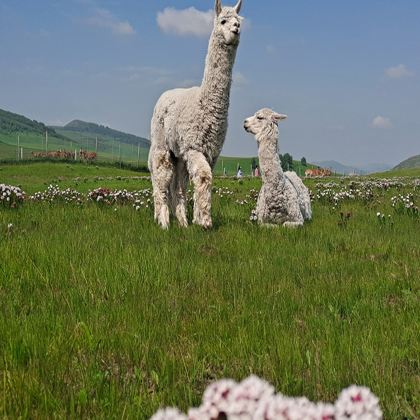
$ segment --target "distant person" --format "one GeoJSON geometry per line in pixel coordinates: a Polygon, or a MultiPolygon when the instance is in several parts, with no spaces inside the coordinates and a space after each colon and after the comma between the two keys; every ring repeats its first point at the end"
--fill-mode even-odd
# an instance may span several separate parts
{"type": "Polygon", "coordinates": [[[223,175],[226,176],[227,176],[227,172],[226,168],[223,168],[223,175]]]}
{"type": "Polygon", "coordinates": [[[260,175],[260,171],[258,165],[255,167],[254,174],[254,176],[257,177],[261,176],[260,175]]]}
{"type": "Polygon", "coordinates": [[[243,173],[241,168],[239,165],[237,173],[237,178],[241,178],[243,177],[243,173]]]}

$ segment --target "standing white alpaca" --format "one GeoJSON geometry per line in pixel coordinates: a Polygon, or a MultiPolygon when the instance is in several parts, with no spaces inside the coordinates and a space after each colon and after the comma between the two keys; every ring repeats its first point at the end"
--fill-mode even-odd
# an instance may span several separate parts
{"type": "Polygon", "coordinates": [[[304,220],[310,220],[312,216],[309,191],[298,176],[293,172],[283,172],[278,153],[278,122],[287,118],[286,115],[276,113],[268,108],[263,108],[253,116],[246,119],[243,125],[246,131],[255,135],[258,146],[258,152],[263,184],[258,197],[256,212],[259,224],[281,224],[287,227],[303,226],[304,220]]]}
{"type": "Polygon", "coordinates": [[[239,14],[242,4],[242,0],[234,7],[222,7],[221,0],[216,0],[214,28],[210,39],[203,81],[200,87],[185,89],[176,89],[165,92],[158,101],[155,107],[151,125],[151,144],[148,163],[153,185],[155,219],[166,230],[169,225],[169,205],[182,227],[188,225],[186,213],[186,190],[189,176],[194,184],[194,213],[193,222],[206,228],[212,227],[211,209],[212,170],[221,151],[226,136],[232,72],[240,37],[241,18],[239,14]]]}

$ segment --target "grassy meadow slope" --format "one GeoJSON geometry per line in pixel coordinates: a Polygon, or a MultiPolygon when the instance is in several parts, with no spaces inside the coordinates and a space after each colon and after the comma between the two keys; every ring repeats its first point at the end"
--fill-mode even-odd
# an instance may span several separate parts
{"type": "Polygon", "coordinates": [[[394,170],[409,169],[416,168],[420,168],[420,155],[416,155],[409,158],[398,164],[394,169],[394,170]]]}
{"type": "Polygon", "coordinates": [[[48,128],[41,122],[31,120],[21,115],[13,113],[0,109],[0,160],[17,158],[18,136],[20,140],[18,145],[23,148],[23,154],[24,158],[28,158],[32,151],[38,151],[45,150],[45,134],[48,130],[48,150],[66,149],[71,150],[71,141],[67,138],[57,133],[52,129],[48,128]]]}
{"type": "MultiPolygon", "coordinates": [[[[386,419],[418,419],[420,403],[419,380],[420,315],[419,306],[420,247],[418,240],[420,232],[419,218],[391,208],[392,195],[411,193],[418,204],[419,196],[410,179],[389,188],[372,187],[373,198],[344,200],[337,207],[323,197],[314,201],[314,220],[298,230],[262,229],[249,221],[249,213],[255,204],[248,194],[260,186],[258,179],[216,179],[213,197],[214,229],[207,232],[193,226],[182,230],[175,225],[165,233],[153,223],[152,208],[143,206],[136,212],[131,205],[66,204],[29,202],[15,210],[0,207],[0,371],[0,413],[5,417],[147,418],[162,405],[196,406],[205,387],[212,380],[224,377],[239,379],[253,373],[265,378],[287,395],[305,395],[314,400],[334,400],[341,389],[353,383],[369,386],[380,398],[386,419]],[[383,223],[375,213],[392,214],[383,223]],[[345,221],[340,214],[352,213],[345,221]],[[224,195],[218,188],[233,192],[224,195]]],[[[64,176],[59,186],[71,184],[74,173],[88,180],[73,186],[84,192],[96,186],[135,189],[150,188],[150,182],[131,178],[139,174],[110,169],[95,183],[95,167],[51,165],[36,167],[1,166],[0,177],[8,181],[20,181],[28,191],[64,176]]],[[[348,179],[321,188],[315,179],[309,184],[316,198],[319,190],[347,188],[348,179]]]]}
{"type": "Polygon", "coordinates": [[[383,178],[407,177],[420,177],[420,166],[415,168],[393,169],[394,170],[372,174],[371,176],[383,178]]]}
{"type": "Polygon", "coordinates": [[[0,160],[5,160],[3,159],[11,160],[15,160],[17,157],[17,147],[11,145],[7,143],[0,141],[0,160]]]}
{"type": "Polygon", "coordinates": [[[66,132],[78,133],[83,136],[87,136],[90,138],[94,138],[98,137],[107,140],[111,140],[117,139],[123,143],[136,145],[136,147],[139,145],[145,148],[149,148],[150,142],[148,139],[116,130],[105,126],[79,120],[74,120],[62,127],[51,127],[66,136],[66,132]]]}

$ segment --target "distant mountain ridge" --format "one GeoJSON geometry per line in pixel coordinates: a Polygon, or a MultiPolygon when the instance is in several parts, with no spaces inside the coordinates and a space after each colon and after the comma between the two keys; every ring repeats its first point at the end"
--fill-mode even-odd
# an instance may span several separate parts
{"type": "Polygon", "coordinates": [[[101,125],[76,119],[70,122],[63,127],[53,126],[52,128],[58,132],[68,137],[73,138],[72,134],[77,133],[81,135],[93,138],[98,137],[109,140],[115,140],[124,143],[137,146],[139,145],[143,148],[150,148],[150,142],[148,139],[120,131],[101,125]]]}
{"type": "Polygon", "coordinates": [[[396,170],[405,169],[416,168],[420,167],[420,154],[411,157],[401,162],[396,166],[392,169],[396,170]]]}
{"type": "Polygon", "coordinates": [[[365,175],[371,173],[389,170],[393,166],[386,164],[375,164],[375,163],[362,166],[356,166],[346,165],[339,162],[332,160],[324,161],[312,162],[316,165],[320,166],[324,168],[328,168],[337,173],[346,175],[353,174],[365,175]]]}

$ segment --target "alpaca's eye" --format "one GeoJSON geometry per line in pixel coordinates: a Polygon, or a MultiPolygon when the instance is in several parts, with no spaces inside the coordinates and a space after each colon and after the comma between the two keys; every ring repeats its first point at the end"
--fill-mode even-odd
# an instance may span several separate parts
{"type": "Polygon", "coordinates": [[[259,120],[263,120],[264,118],[261,116],[257,116],[258,121],[259,120]]]}
{"type": "Polygon", "coordinates": [[[222,26],[223,25],[225,25],[227,21],[224,19],[221,21],[222,26]]]}

